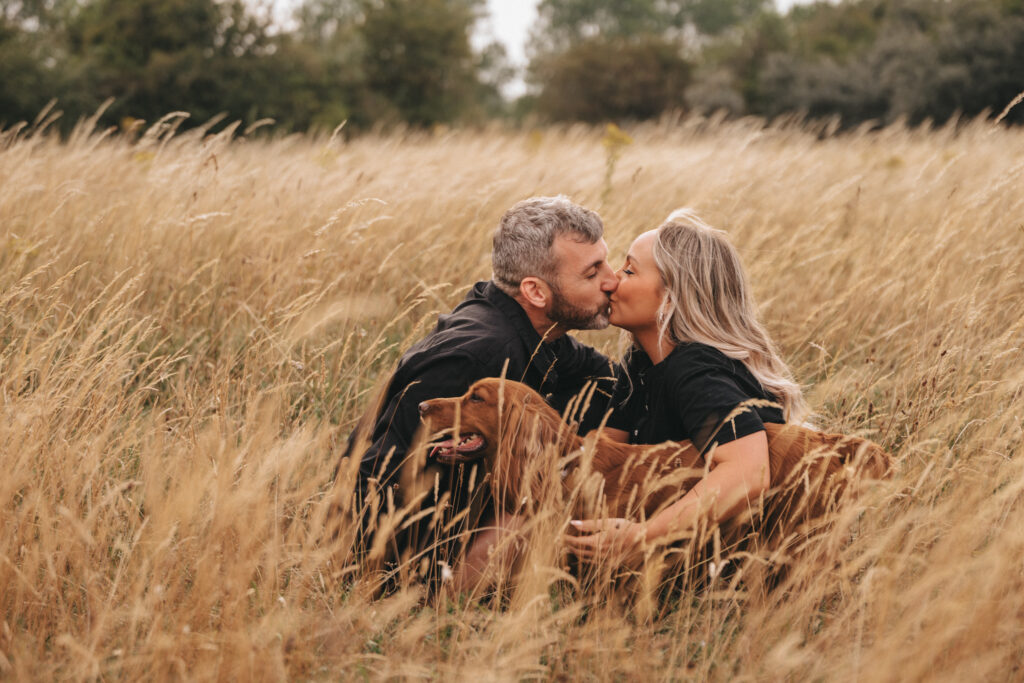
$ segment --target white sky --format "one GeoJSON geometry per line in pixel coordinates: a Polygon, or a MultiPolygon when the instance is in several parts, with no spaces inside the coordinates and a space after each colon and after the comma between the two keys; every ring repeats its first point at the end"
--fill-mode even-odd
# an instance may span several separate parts
{"type": "Polygon", "coordinates": [[[525,56],[524,49],[529,30],[536,18],[536,10],[537,0],[488,0],[489,17],[477,28],[484,42],[495,38],[505,45],[510,61],[519,66],[525,65],[525,56]]]}

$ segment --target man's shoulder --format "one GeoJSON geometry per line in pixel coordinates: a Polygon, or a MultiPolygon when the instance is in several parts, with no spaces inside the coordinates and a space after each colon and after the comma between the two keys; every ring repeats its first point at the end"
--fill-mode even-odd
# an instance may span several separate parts
{"type": "Polygon", "coordinates": [[[520,356],[525,343],[512,311],[494,296],[493,285],[477,283],[462,302],[451,313],[439,315],[436,327],[424,338],[412,346],[403,357],[403,364],[418,359],[466,358],[485,364],[496,357],[504,358],[511,352],[517,352],[520,356]]]}
{"type": "Polygon", "coordinates": [[[482,361],[497,353],[519,348],[523,345],[514,328],[493,312],[478,312],[474,315],[464,315],[450,314],[437,328],[416,344],[406,353],[407,357],[422,355],[434,357],[471,357],[482,361]]]}

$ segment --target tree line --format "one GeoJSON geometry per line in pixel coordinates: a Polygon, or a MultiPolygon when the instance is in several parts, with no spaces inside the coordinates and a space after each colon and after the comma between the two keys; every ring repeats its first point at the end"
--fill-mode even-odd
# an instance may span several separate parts
{"type": "MultiPolygon", "coordinates": [[[[675,110],[775,116],[795,112],[813,118],[837,116],[845,127],[904,118],[911,124],[1000,111],[1024,89],[1024,0],[851,0],[800,5],[781,15],[770,0],[541,0],[528,47],[527,94],[511,102],[501,96],[501,87],[515,75],[500,44],[474,46],[473,31],[486,12],[486,0],[304,0],[286,22],[272,15],[266,6],[242,0],[0,0],[0,126],[33,120],[51,99],[57,99],[65,129],[112,97],[103,122],[123,126],[134,120],[154,121],[172,111],[188,111],[196,124],[221,114],[249,123],[272,118],[279,130],[331,130],[344,120],[352,130],[402,123],[419,127],[496,119],[591,122],[644,120],[675,110]]],[[[1009,110],[1006,121],[1024,122],[1023,106],[1009,110]]]]}

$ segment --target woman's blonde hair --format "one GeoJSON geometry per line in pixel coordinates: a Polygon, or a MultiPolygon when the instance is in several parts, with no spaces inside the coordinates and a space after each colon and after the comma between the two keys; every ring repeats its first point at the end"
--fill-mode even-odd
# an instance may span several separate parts
{"type": "Polygon", "coordinates": [[[659,335],[674,343],[697,342],[712,346],[728,357],[742,361],[764,388],[780,400],[787,423],[799,420],[804,412],[804,403],[801,391],[758,318],[755,304],[738,253],[723,231],[708,226],[690,209],[682,208],[671,213],[665,223],[658,228],[653,255],[665,285],[666,294],[658,313],[659,335]]]}

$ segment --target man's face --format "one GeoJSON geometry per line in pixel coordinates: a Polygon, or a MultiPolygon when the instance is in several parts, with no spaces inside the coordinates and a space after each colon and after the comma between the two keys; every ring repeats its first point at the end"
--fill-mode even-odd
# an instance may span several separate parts
{"type": "Polygon", "coordinates": [[[593,244],[578,241],[565,236],[556,236],[551,249],[556,261],[556,281],[547,283],[552,287],[552,305],[548,315],[550,319],[568,329],[603,329],[609,325],[609,298],[618,285],[618,280],[607,261],[607,245],[603,239],[593,244]]]}

